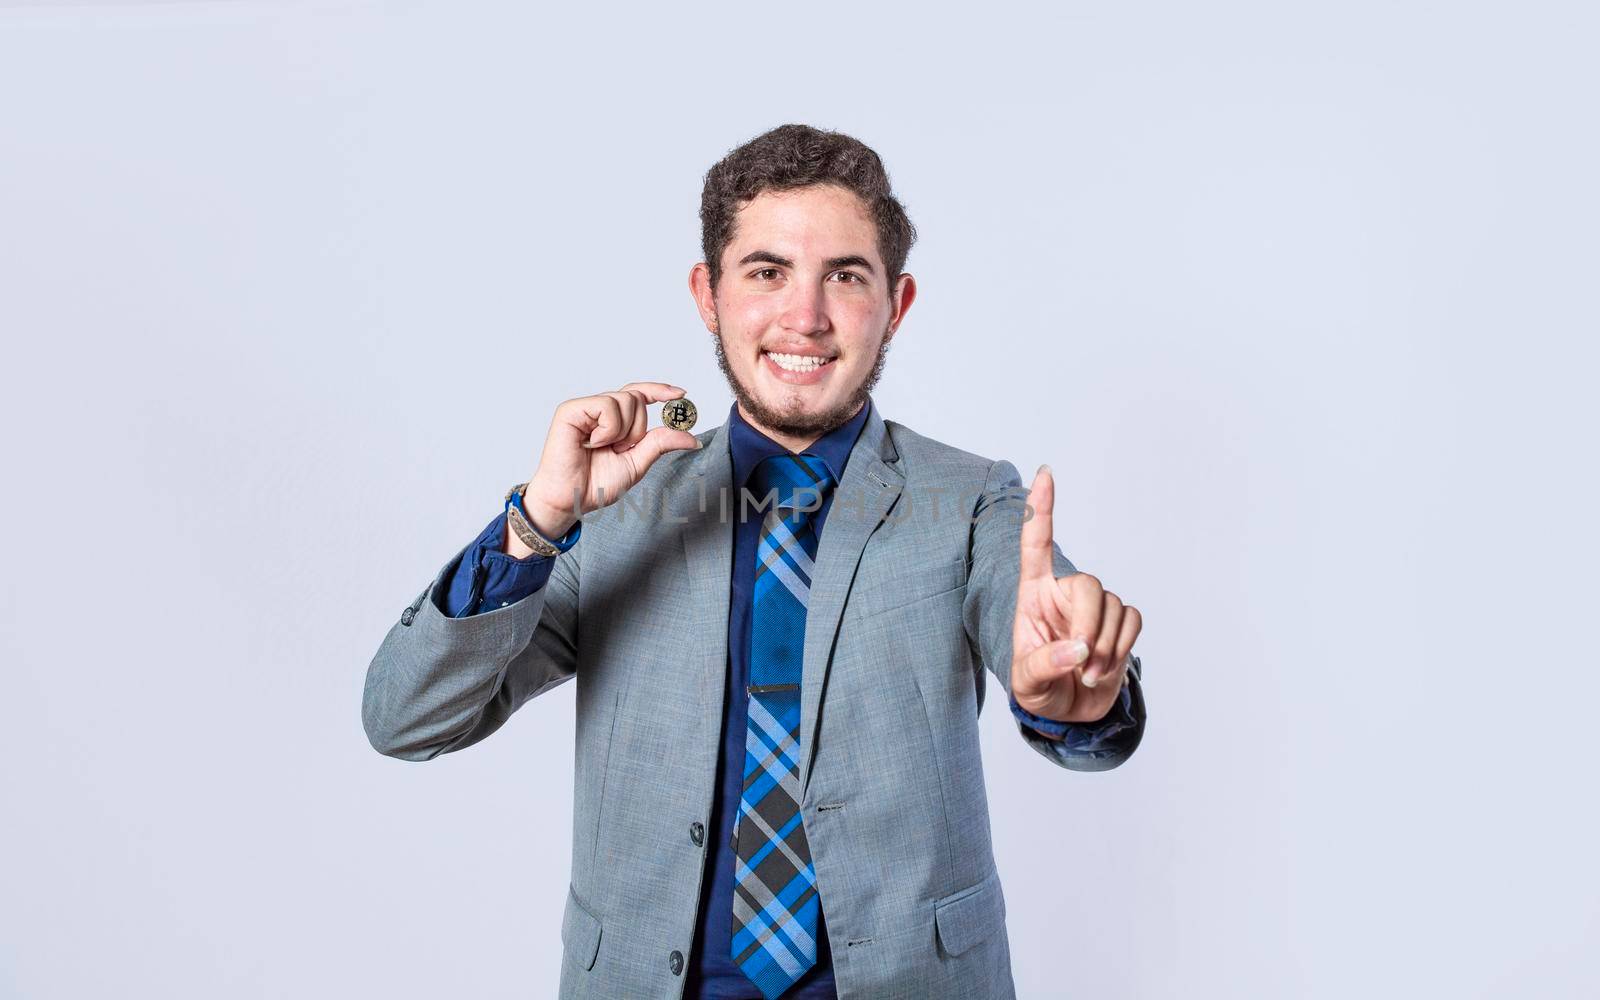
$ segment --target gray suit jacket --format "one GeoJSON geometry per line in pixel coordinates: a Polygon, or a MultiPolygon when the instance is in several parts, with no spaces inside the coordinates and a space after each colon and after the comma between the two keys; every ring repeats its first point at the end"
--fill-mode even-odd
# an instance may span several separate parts
{"type": "MultiPolygon", "coordinates": [[[[954,449],[880,417],[874,408],[852,451],[820,539],[809,601],[803,660],[802,807],[841,998],[1008,998],[1014,996],[1002,889],[993,856],[978,729],[987,666],[1007,691],[1025,489],[1014,465],[954,449]]],[[[558,557],[547,585],[514,604],[465,618],[447,618],[437,606],[459,552],[389,629],[367,672],[362,713],[371,745],[387,756],[420,762],[473,745],[498,729],[526,700],[577,677],[575,770],[571,879],[562,926],[561,998],[680,997],[697,914],[705,851],[688,833],[711,813],[726,678],[733,522],[737,504],[726,424],[698,435],[703,450],[665,454],[620,502],[586,515],[579,543],[558,557]]],[[[1020,737],[1051,762],[1074,771],[1106,770],[1128,758],[1143,735],[1145,709],[1137,658],[1129,674],[1138,729],[1114,751],[1074,754],[1018,725],[1020,737]]],[[[1056,546],[1057,576],[1076,571],[1056,546]]]]}

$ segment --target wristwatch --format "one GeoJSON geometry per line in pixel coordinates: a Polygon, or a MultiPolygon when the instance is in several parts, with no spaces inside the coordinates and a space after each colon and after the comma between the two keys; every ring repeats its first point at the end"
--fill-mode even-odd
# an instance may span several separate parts
{"type": "Polygon", "coordinates": [[[520,540],[538,555],[549,557],[555,556],[567,550],[576,540],[575,532],[581,529],[581,521],[557,542],[547,539],[533,527],[523,506],[522,500],[527,483],[513,484],[506,494],[505,499],[508,522],[520,540]]]}

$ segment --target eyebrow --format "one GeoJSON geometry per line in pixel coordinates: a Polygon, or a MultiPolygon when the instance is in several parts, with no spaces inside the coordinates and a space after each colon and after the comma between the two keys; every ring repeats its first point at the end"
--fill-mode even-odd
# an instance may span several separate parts
{"type": "MultiPolygon", "coordinates": [[[[771,251],[758,249],[744,256],[739,262],[741,266],[756,262],[770,263],[785,267],[794,267],[793,261],[771,251]]],[[[826,269],[831,270],[843,267],[859,267],[869,272],[874,271],[871,263],[865,258],[859,255],[848,255],[828,259],[824,262],[826,269]]]]}

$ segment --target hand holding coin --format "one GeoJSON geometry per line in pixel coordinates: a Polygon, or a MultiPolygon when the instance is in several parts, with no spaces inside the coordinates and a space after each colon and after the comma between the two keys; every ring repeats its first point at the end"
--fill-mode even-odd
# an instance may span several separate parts
{"type": "MultiPolygon", "coordinates": [[[[548,539],[564,535],[584,514],[616,502],[627,490],[639,482],[658,458],[669,451],[699,449],[700,443],[688,430],[697,418],[694,405],[684,397],[684,389],[664,382],[630,382],[618,390],[566,400],[557,407],[535,474],[529,481],[522,501],[535,528],[548,539]],[[659,401],[667,404],[663,411],[664,426],[648,429],[649,407],[659,401]]],[[[528,551],[516,538],[507,537],[507,553],[524,556],[528,551]]]]}

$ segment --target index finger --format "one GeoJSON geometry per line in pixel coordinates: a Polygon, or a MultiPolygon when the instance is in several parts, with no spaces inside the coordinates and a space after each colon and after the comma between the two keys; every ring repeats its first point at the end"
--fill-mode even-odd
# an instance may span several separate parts
{"type": "Polygon", "coordinates": [[[656,402],[679,398],[683,396],[685,392],[683,388],[666,383],[649,381],[635,381],[622,386],[619,391],[626,391],[635,390],[643,393],[647,401],[656,402]]]}
{"type": "Polygon", "coordinates": [[[1026,500],[1032,509],[1032,517],[1023,523],[1021,534],[1020,580],[1054,578],[1053,549],[1053,503],[1054,495],[1053,472],[1047,464],[1040,466],[1026,500]]]}

